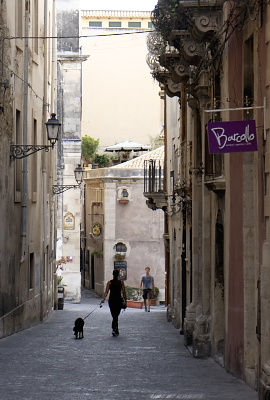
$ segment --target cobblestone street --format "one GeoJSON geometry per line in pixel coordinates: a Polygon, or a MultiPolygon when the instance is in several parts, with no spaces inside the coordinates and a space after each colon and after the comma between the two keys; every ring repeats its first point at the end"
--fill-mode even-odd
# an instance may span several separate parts
{"type": "Polygon", "coordinates": [[[203,360],[193,358],[185,346],[179,331],[166,321],[166,310],[164,306],[153,307],[150,313],[145,313],[144,310],[128,309],[120,315],[120,337],[111,337],[111,318],[107,302],[99,309],[100,298],[90,291],[83,291],[83,298],[80,304],[65,303],[63,310],[57,310],[43,323],[30,329],[0,340],[0,399],[11,400],[77,400],[81,399],[112,400],[186,399],[223,400],[253,400],[258,399],[257,393],[252,390],[243,382],[233,377],[211,359],[203,360]],[[75,339],[72,329],[76,318],[85,316],[96,309],[85,321],[84,340],[75,339]]]}

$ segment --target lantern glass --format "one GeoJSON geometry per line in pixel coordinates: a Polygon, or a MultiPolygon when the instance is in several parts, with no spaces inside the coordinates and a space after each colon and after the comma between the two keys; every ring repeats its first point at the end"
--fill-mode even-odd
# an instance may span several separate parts
{"type": "Polygon", "coordinates": [[[47,122],[46,124],[48,139],[51,142],[52,146],[52,148],[58,139],[58,136],[60,131],[61,123],[56,118],[56,114],[52,112],[51,117],[47,122]]]}
{"type": "Polygon", "coordinates": [[[84,171],[82,167],[81,168],[81,164],[78,164],[78,165],[75,169],[74,171],[75,177],[76,182],[80,185],[82,183],[83,179],[83,175],[84,171]]]}

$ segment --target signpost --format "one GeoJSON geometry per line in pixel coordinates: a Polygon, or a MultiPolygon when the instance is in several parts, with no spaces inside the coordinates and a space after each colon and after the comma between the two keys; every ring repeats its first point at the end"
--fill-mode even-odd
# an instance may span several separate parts
{"type": "Polygon", "coordinates": [[[241,152],[257,151],[258,149],[257,143],[256,126],[255,120],[247,120],[243,121],[229,121],[225,122],[221,121],[217,122],[208,122],[208,134],[209,148],[210,154],[224,153],[241,152]]]}
{"type": "Polygon", "coordinates": [[[114,261],[114,269],[118,269],[119,271],[119,278],[123,280],[126,280],[127,278],[127,262],[125,261],[114,261]]]}

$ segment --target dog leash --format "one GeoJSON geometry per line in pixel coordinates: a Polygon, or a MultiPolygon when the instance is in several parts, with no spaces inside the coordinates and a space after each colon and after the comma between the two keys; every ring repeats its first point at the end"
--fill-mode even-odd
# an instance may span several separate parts
{"type": "Polygon", "coordinates": [[[96,307],[84,318],[83,317],[84,320],[90,316],[96,309],[100,307],[101,308],[102,307],[102,303],[101,303],[96,307]]]}

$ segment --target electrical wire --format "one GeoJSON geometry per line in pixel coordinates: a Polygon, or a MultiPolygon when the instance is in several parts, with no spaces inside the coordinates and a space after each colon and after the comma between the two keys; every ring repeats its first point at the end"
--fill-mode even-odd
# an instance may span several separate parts
{"type": "MultiPolygon", "coordinates": [[[[24,36],[22,36],[2,37],[2,49],[4,46],[4,40],[29,39],[55,39],[59,40],[64,39],[78,39],[85,38],[100,37],[121,36],[138,34],[145,33],[153,32],[153,28],[148,30],[144,30],[127,32],[116,33],[104,34],[89,35],[69,36],[29,36],[28,37],[24,36]]],[[[11,76],[13,75],[23,83],[27,85],[30,90],[32,91],[36,98],[40,99],[43,103],[43,105],[50,107],[48,103],[44,102],[44,99],[40,97],[30,84],[31,83],[27,82],[6,65],[3,60],[0,60],[2,67],[4,67],[10,72],[11,76]]]]}
{"type": "Polygon", "coordinates": [[[153,32],[155,30],[151,29],[147,30],[148,29],[143,29],[139,31],[126,32],[116,33],[105,34],[87,35],[66,36],[26,36],[28,37],[22,36],[14,36],[1,38],[4,39],[10,40],[19,39],[55,39],[59,40],[64,39],[79,39],[83,38],[100,37],[120,36],[147,33],[153,32]]]}

